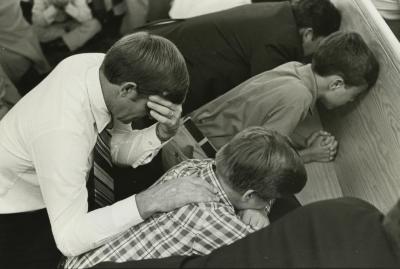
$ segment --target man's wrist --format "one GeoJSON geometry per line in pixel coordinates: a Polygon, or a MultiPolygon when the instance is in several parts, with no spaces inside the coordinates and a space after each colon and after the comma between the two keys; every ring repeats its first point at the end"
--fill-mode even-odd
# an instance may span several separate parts
{"type": "Polygon", "coordinates": [[[144,191],[140,193],[135,195],[136,205],[139,213],[142,219],[144,220],[150,217],[157,212],[157,210],[154,205],[154,203],[152,203],[153,199],[152,197],[148,195],[148,191],[144,191]]]}
{"type": "Polygon", "coordinates": [[[156,135],[158,138],[162,143],[165,142],[170,139],[173,135],[167,134],[161,130],[162,126],[160,125],[162,124],[158,122],[156,126],[156,135]]]}

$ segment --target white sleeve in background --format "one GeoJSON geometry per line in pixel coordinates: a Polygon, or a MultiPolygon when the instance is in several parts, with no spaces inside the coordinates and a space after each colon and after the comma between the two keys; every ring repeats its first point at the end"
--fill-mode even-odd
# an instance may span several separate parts
{"type": "Polygon", "coordinates": [[[87,3],[87,0],[74,0],[70,2],[69,2],[67,6],[65,8],[65,12],[75,19],[76,20],[81,23],[89,20],[93,18],[91,11],[87,3]]]}
{"type": "Polygon", "coordinates": [[[113,130],[111,132],[112,136],[111,141],[111,155],[113,162],[119,165],[131,166],[134,168],[149,163],[157,154],[162,147],[167,142],[161,143],[156,134],[156,124],[142,130],[133,130],[129,124],[124,124],[115,122],[113,130]]]}
{"type": "Polygon", "coordinates": [[[170,9],[169,14],[172,19],[183,19],[210,13],[220,11],[242,5],[251,3],[251,0],[174,0],[170,9]]]}
{"type": "Polygon", "coordinates": [[[56,7],[48,3],[48,1],[44,0],[35,0],[32,9],[32,23],[33,25],[42,26],[47,26],[51,24],[55,21],[57,15],[58,15],[59,11],[56,7]]]}
{"type": "Polygon", "coordinates": [[[64,130],[54,130],[42,134],[33,140],[31,152],[42,194],[50,220],[53,234],[58,248],[65,256],[76,256],[99,246],[128,228],[143,221],[138,211],[134,195],[110,206],[88,212],[86,181],[88,157],[92,150],[82,134],[64,130]]]}

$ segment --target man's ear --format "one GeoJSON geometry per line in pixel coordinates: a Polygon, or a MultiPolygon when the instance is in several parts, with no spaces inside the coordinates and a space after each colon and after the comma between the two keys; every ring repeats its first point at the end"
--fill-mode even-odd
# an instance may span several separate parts
{"type": "Polygon", "coordinates": [[[242,200],[245,202],[247,202],[252,199],[253,199],[253,198],[256,193],[254,190],[247,190],[242,196],[242,200]]]}
{"type": "Polygon", "coordinates": [[[137,88],[137,84],[133,82],[125,82],[120,86],[119,93],[120,97],[129,98],[130,100],[134,100],[137,96],[138,95],[137,88]]]}
{"type": "Polygon", "coordinates": [[[339,76],[334,76],[332,80],[329,84],[329,90],[336,90],[340,88],[344,87],[345,84],[343,78],[339,76]]]}

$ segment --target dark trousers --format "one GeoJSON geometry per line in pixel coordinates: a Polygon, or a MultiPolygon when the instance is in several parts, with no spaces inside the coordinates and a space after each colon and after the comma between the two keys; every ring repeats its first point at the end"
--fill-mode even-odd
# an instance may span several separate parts
{"type": "Polygon", "coordinates": [[[9,268],[23,268],[36,269],[56,268],[61,255],[56,246],[51,230],[50,224],[46,209],[36,211],[12,214],[0,214],[0,268],[8,269],[9,268]]]}

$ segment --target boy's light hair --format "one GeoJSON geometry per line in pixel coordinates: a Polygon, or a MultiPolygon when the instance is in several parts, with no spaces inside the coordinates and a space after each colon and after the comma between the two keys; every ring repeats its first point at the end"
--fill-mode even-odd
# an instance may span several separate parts
{"type": "Polygon", "coordinates": [[[250,127],[236,135],[229,143],[225,145],[217,152],[216,161],[217,173],[221,175],[234,190],[243,193],[248,190],[254,190],[262,198],[266,200],[273,198],[285,197],[297,193],[302,190],[306,182],[307,178],[305,167],[300,157],[296,151],[292,146],[288,138],[279,134],[278,132],[259,127],[250,127]]]}

